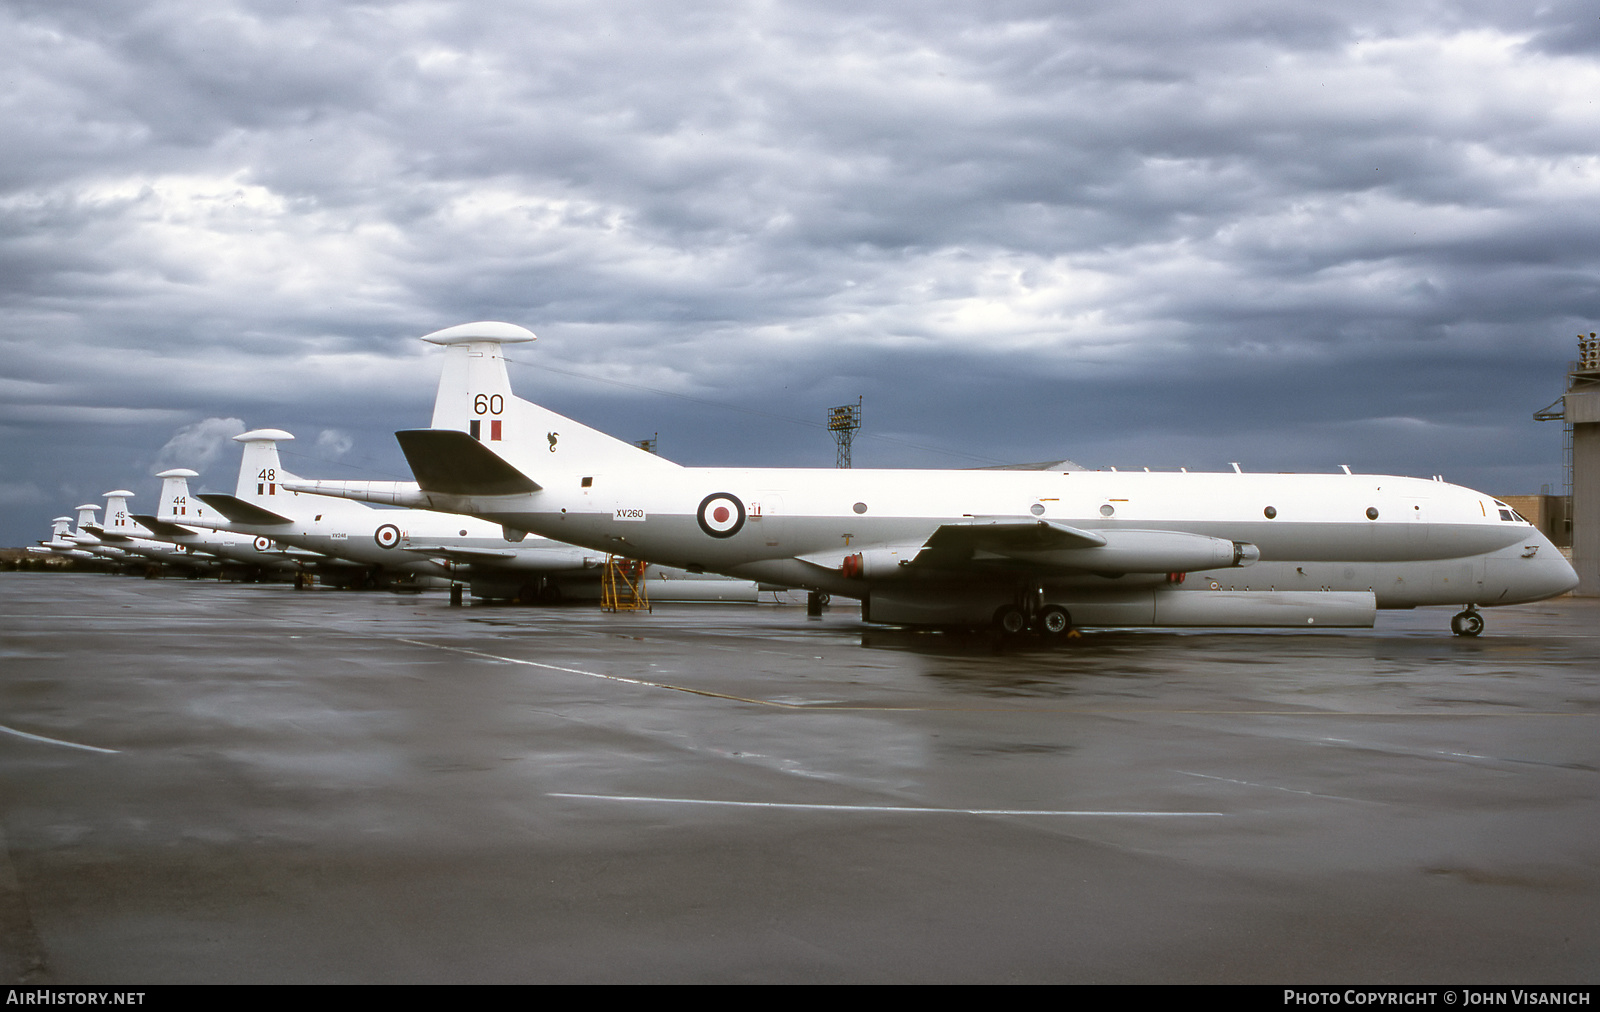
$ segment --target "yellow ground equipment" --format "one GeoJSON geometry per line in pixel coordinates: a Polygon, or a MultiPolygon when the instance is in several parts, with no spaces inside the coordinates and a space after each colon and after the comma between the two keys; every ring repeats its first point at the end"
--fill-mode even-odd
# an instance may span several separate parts
{"type": "Polygon", "coordinates": [[[609,555],[603,569],[601,609],[610,612],[643,610],[652,611],[645,581],[645,563],[639,560],[609,555]]]}

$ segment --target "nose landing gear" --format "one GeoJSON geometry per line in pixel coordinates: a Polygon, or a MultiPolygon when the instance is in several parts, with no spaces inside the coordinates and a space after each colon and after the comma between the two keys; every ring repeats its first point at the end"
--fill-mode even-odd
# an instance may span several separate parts
{"type": "Polygon", "coordinates": [[[1450,625],[1451,630],[1454,635],[1464,637],[1475,637],[1481,634],[1484,628],[1484,619],[1474,606],[1469,605],[1467,609],[1453,616],[1450,625]]]}

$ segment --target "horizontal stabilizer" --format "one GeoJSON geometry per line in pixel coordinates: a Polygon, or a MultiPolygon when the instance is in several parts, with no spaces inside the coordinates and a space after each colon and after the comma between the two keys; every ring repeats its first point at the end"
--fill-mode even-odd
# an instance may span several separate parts
{"type": "Polygon", "coordinates": [[[154,516],[135,514],[132,518],[158,537],[164,539],[170,539],[195,533],[192,529],[184,527],[161,520],[154,516]]]}
{"type": "Polygon", "coordinates": [[[467,433],[448,429],[399,430],[396,436],[421,489],[425,491],[464,496],[498,496],[523,494],[541,490],[541,486],[467,433]]]}
{"type": "Polygon", "coordinates": [[[261,526],[283,525],[294,523],[291,519],[250,503],[234,496],[222,493],[201,493],[200,499],[217,510],[224,518],[233,523],[261,526]]]}

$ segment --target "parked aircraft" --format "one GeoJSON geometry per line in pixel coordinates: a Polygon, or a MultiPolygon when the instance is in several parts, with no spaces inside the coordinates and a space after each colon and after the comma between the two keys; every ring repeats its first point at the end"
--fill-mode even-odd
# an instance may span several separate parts
{"type": "MultiPolygon", "coordinates": [[[[298,572],[302,564],[275,547],[268,538],[193,526],[209,519],[221,519],[214,510],[189,492],[188,479],[199,476],[193,469],[175,468],[158,473],[163,482],[157,515],[134,514],[132,518],[149,531],[154,538],[174,544],[179,550],[190,553],[205,553],[226,561],[247,567],[246,571],[269,570],[298,572]]],[[[315,554],[310,561],[327,558],[315,554]]]]}
{"type": "Polygon", "coordinates": [[[54,555],[85,560],[97,558],[95,554],[77,546],[69,537],[73,522],[73,517],[63,516],[52,519],[51,539],[42,541],[36,546],[29,546],[27,550],[31,553],[46,555],[54,555]]]}
{"type": "Polygon", "coordinates": [[[530,331],[504,323],[479,323],[442,330],[424,339],[448,346],[432,428],[397,432],[417,483],[290,482],[290,488],[361,500],[460,512],[500,523],[510,538],[526,531],[659,563],[861,599],[864,620],[897,624],[993,624],[1012,634],[1031,626],[1057,636],[1079,625],[1156,626],[1371,626],[1377,609],[1461,603],[1451,629],[1474,636],[1484,628],[1479,608],[1558,596],[1577,584],[1575,571],[1539,531],[1490,496],[1441,481],[1379,475],[963,470],[685,468],[512,395],[499,346],[534,339],[530,331]]]}
{"type": "MultiPolygon", "coordinates": [[[[391,576],[450,578],[449,566],[404,548],[401,544],[409,521],[421,516],[432,517],[434,525],[462,529],[462,519],[417,511],[386,511],[355,503],[332,503],[286,490],[284,483],[296,477],[281,466],[277,444],[295,437],[280,429],[256,429],[233,437],[244,446],[234,495],[203,492],[198,498],[218,515],[193,519],[191,525],[250,536],[263,550],[282,549],[295,559],[309,563],[316,561],[344,568],[352,580],[371,586],[391,576]]],[[[479,523],[482,532],[498,535],[492,526],[479,523]]]]}
{"type": "MultiPolygon", "coordinates": [[[[607,553],[541,538],[507,540],[498,524],[425,509],[378,509],[362,504],[300,494],[291,487],[301,479],[282,468],[276,443],[295,438],[281,429],[261,429],[233,437],[245,445],[235,495],[203,494],[199,498],[226,518],[196,521],[202,525],[238,532],[354,562],[375,570],[466,580],[476,596],[557,599],[563,597],[598,597],[600,570],[607,553]]],[[[756,585],[719,578],[686,579],[690,574],[647,571],[645,577],[653,600],[755,600],[756,585]]]]}
{"type": "Polygon", "coordinates": [[[95,515],[101,508],[96,504],[82,504],[76,507],[77,515],[74,529],[64,535],[64,539],[78,548],[98,558],[120,563],[131,561],[129,553],[104,541],[95,531],[98,527],[95,515]]]}
{"type": "MultiPolygon", "coordinates": [[[[128,490],[116,490],[106,493],[107,503],[104,524],[88,528],[106,545],[118,549],[129,555],[158,565],[166,564],[193,571],[215,570],[219,563],[216,557],[202,552],[193,552],[187,546],[160,539],[131,516],[127,502],[135,494],[128,490]]],[[[151,570],[152,575],[160,570],[151,570]]]]}

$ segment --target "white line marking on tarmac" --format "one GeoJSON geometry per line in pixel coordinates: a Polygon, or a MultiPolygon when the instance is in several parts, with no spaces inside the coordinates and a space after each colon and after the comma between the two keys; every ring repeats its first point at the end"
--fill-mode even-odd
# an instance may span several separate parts
{"type": "Polygon", "coordinates": [[[35,741],[105,754],[119,754],[119,750],[110,749],[72,742],[33,734],[2,725],[0,725],[0,731],[22,738],[35,741]]]}
{"type": "Polygon", "coordinates": [[[690,694],[754,704],[795,709],[806,708],[803,704],[790,703],[756,699],[666,683],[584,670],[494,654],[488,652],[399,637],[397,641],[487,659],[640,686],[684,692],[690,694]]]}
{"type": "Polygon", "coordinates": [[[1323,794],[1307,790],[1279,786],[1229,778],[1188,771],[1177,770],[1179,774],[1221,782],[1257,788],[1267,789],[1313,797],[1336,800],[1355,801],[1363,800],[1344,796],[1323,794]]]}
{"type": "Polygon", "coordinates": [[[973,809],[929,807],[762,802],[663,797],[623,796],[553,792],[546,796],[575,799],[756,808],[800,810],[984,815],[1035,816],[1148,817],[1218,817],[1227,813],[1217,812],[1166,811],[1050,810],[973,809]]]}

